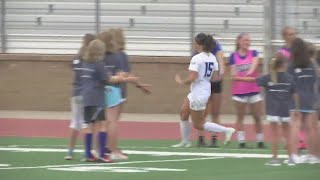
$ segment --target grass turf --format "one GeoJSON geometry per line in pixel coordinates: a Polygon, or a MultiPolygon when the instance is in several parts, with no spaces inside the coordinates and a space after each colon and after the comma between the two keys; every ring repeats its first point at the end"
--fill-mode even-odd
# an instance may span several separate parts
{"type": "MultiPolygon", "coordinates": [[[[270,167],[263,164],[268,160],[264,158],[240,158],[204,157],[196,155],[183,156],[181,155],[159,156],[154,156],[143,154],[137,154],[129,155],[130,159],[127,161],[122,161],[112,164],[90,163],[79,162],[82,156],[81,153],[77,153],[74,161],[66,161],[62,159],[66,151],[58,152],[26,152],[0,151],[0,164],[10,164],[11,169],[7,169],[3,166],[0,170],[0,180],[18,180],[45,179],[49,180],[64,179],[89,180],[98,179],[121,180],[125,179],[136,180],[192,180],[196,179],[203,180],[215,179],[220,180],[240,180],[244,179],[249,180],[299,180],[303,179],[308,180],[320,180],[320,165],[300,165],[293,167],[289,167],[285,165],[278,167],[270,167]],[[71,171],[53,170],[46,166],[51,166],[54,168],[67,168],[63,170],[70,170],[70,168],[95,168],[91,171],[71,171]],[[20,166],[23,169],[13,169],[20,166]],[[65,167],[62,165],[70,165],[65,167]],[[31,169],[24,169],[27,167],[31,169]]],[[[253,149],[245,150],[238,150],[236,144],[232,144],[228,147],[218,149],[202,148],[191,148],[187,149],[183,148],[174,149],[168,147],[177,142],[171,141],[126,140],[121,142],[121,147],[126,150],[170,152],[217,153],[257,153],[262,154],[269,153],[271,150],[257,150],[253,149]]],[[[0,138],[0,147],[41,148],[47,148],[64,149],[68,139],[42,138],[0,138]]],[[[80,143],[77,148],[81,149],[80,143]]]]}

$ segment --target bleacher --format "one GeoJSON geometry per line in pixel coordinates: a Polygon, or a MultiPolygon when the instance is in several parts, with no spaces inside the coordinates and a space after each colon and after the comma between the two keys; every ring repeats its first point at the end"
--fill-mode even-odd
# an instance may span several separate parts
{"type": "MultiPolygon", "coordinates": [[[[60,0],[51,1],[33,0],[12,0],[6,2],[6,29],[8,36],[8,42],[7,44],[9,53],[43,53],[66,54],[75,53],[80,45],[81,36],[86,33],[95,33],[95,6],[94,1],[84,0],[68,0],[64,1],[60,0]]],[[[128,43],[127,47],[129,55],[175,56],[186,56],[190,55],[190,0],[101,0],[100,11],[101,30],[113,27],[121,27],[125,29],[128,43]]],[[[227,54],[234,50],[234,38],[241,32],[249,32],[253,40],[252,45],[261,52],[263,52],[263,37],[264,33],[263,6],[263,0],[197,0],[195,6],[195,29],[196,33],[201,32],[213,33],[222,44],[227,54]]],[[[319,16],[315,17],[315,12],[319,10],[320,1],[315,1],[309,0],[308,3],[302,4],[298,11],[299,15],[298,23],[297,27],[302,30],[301,33],[309,38],[314,39],[319,33],[319,16]],[[318,10],[314,9],[318,6],[318,10]]]]}

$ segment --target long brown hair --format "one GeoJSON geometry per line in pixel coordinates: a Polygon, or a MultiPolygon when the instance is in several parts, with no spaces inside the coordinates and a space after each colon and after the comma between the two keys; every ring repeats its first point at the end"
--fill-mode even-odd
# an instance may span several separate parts
{"type": "Polygon", "coordinates": [[[277,53],[275,58],[272,59],[270,63],[271,75],[270,73],[271,77],[271,82],[276,83],[278,83],[278,78],[277,74],[280,68],[283,67],[286,61],[285,55],[284,57],[282,53],[277,53]]]}
{"type": "Polygon", "coordinates": [[[110,29],[102,32],[98,35],[98,39],[100,39],[103,43],[104,41],[106,52],[107,53],[115,53],[118,49],[117,44],[115,38],[115,31],[114,29],[110,29]]]}
{"type": "Polygon", "coordinates": [[[94,63],[92,62],[97,62],[103,59],[105,52],[105,47],[104,43],[100,40],[96,39],[96,40],[91,41],[87,47],[84,55],[83,60],[85,62],[94,63]]]}
{"type": "Polygon", "coordinates": [[[295,39],[292,44],[291,51],[291,57],[293,61],[293,64],[295,68],[304,68],[308,67],[311,62],[310,55],[309,51],[308,53],[308,48],[305,42],[305,41],[300,38],[295,38],[295,39]]]}
{"type": "Polygon", "coordinates": [[[203,33],[199,33],[195,38],[195,42],[201,46],[202,46],[204,51],[207,52],[211,52],[212,49],[214,44],[215,44],[213,39],[212,35],[203,33]]]}
{"type": "Polygon", "coordinates": [[[86,49],[90,42],[94,40],[95,38],[96,40],[96,35],[88,33],[86,34],[82,37],[82,46],[80,48],[78,53],[79,59],[82,59],[85,53],[86,49]]]}
{"type": "Polygon", "coordinates": [[[120,51],[121,50],[125,50],[125,47],[126,43],[125,45],[126,42],[124,33],[122,28],[116,28],[115,31],[115,38],[117,45],[120,51]]]}

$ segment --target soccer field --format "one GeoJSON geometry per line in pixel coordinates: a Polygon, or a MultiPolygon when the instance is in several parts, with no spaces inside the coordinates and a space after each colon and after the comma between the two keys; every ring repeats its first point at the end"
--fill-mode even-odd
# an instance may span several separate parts
{"type": "MultiPolygon", "coordinates": [[[[50,180],[65,179],[88,180],[98,179],[121,180],[125,179],[136,180],[148,179],[153,180],[175,180],[179,179],[188,180],[210,180],[214,179],[221,180],[271,180],[320,180],[320,165],[298,165],[294,167],[289,167],[285,165],[278,167],[265,166],[264,164],[268,159],[270,150],[258,150],[252,149],[242,150],[236,149],[236,145],[232,144],[227,148],[214,149],[206,148],[191,148],[187,149],[181,148],[176,149],[168,147],[176,141],[169,141],[159,140],[155,141],[145,140],[134,140],[122,141],[121,147],[125,152],[129,154],[129,160],[125,161],[120,161],[110,164],[81,162],[82,154],[81,145],[77,146],[76,155],[75,159],[71,161],[62,160],[66,152],[65,145],[68,139],[48,138],[0,138],[0,180],[19,180],[23,179],[27,180],[42,179],[50,180]]],[[[281,157],[285,157],[284,153],[281,157]]]]}

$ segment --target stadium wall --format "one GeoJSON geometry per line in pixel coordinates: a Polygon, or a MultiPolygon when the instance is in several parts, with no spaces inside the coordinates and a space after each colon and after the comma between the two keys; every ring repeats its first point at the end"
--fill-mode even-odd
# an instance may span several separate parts
{"type": "MultiPolygon", "coordinates": [[[[0,110],[22,110],[65,111],[70,110],[70,100],[72,80],[72,76],[71,61],[73,56],[69,55],[43,55],[21,54],[0,54],[0,82],[1,86],[0,91],[0,110]]],[[[153,93],[150,95],[145,95],[138,89],[134,86],[130,85],[128,90],[129,94],[127,103],[124,111],[130,113],[163,113],[167,114],[174,113],[178,113],[181,105],[189,90],[187,86],[182,87],[176,84],[174,80],[174,75],[178,72],[186,73],[189,61],[189,57],[147,57],[131,56],[130,61],[133,72],[142,78],[143,82],[152,84],[153,93]]],[[[224,81],[223,100],[223,104],[222,113],[229,114],[234,112],[230,94],[230,78],[226,77],[224,81]]]]}

